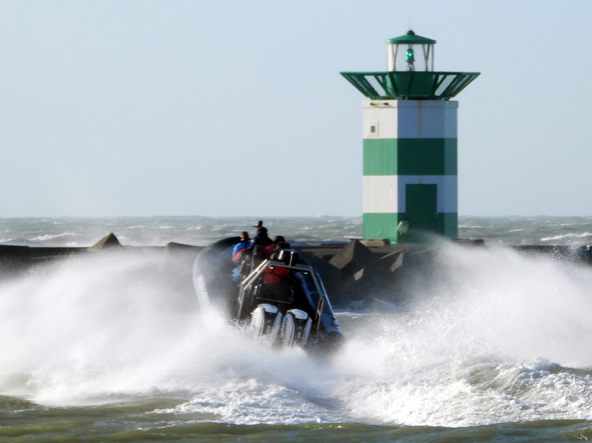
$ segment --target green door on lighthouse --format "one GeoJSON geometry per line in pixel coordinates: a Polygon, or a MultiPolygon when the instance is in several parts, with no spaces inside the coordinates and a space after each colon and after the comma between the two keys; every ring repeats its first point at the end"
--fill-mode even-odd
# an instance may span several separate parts
{"type": "Polygon", "coordinates": [[[422,230],[434,232],[437,226],[437,185],[433,184],[406,184],[406,214],[409,220],[409,228],[415,230],[422,230]]]}

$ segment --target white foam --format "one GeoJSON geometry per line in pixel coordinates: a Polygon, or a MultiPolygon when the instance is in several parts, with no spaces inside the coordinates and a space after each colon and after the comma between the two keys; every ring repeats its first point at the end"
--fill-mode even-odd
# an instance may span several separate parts
{"type": "Polygon", "coordinates": [[[463,249],[448,247],[440,258],[445,265],[437,280],[425,286],[410,314],[363,318],[366,323],[349,342],[340,358],[340,367],[355,378],[349,383],[343,384],[336,394],[347,403],[353,415],[364,421],[413,425],[466,426],[539,419],[592,419],[592,383],[590,376],[568,369],[552,372],[545,370],[549,362],[583,368],[592,367],[592,352],[588,344],[592,338],[592,297],[588,294],[592,283],[592,270],[539,258],[527,258],[505,249],[463,249]]]}
{"type": "Polygon", "coordinates": [[[582,233],[570,233],[559,235],[548,237],[541,238],[541,241],[548,242],[548,241],[552,241],[568,239],[580,240],[585,238],[592,237],[592,233],[588,232],[584,232],[582,233]]]}
{"type": "Polygon", "coordinates": [[[53,234],[46,234],[31,238],[31,241],[41,241],[54,240],[54,239],[66,237],[77,236],[77,234],[76,233],[68,232],[63,232],[65,233],[53,234]]]}
{"type": "Polygon", "coordinates": [[[510,250],[446,246],[439,258],[444,268],[417,288],[415,301],[406,311],[377,315],[343,314],[347,343],[334,357],[319,360],[297,349],[277,350],[265,343],[253,341],[216,311],[198,312],[193,294],[173,291],[175,276],[168,280],[159,256],[102,254],[66,261],[0,287],[0,395],[23,395],[40,403],[64,405],[99,403],[123,397],[173,395],[180,398],[178,407],[155,411],[182,415],[193,414],[207,420],[245,424],[274,424],[358,421],[369,423],[446,426],[465,426],[540,419],[592,419],[592,381],[587,373],[558,367],[592,368],[592,296],[592,270],[543,258],[528,258],[510,250]]]}

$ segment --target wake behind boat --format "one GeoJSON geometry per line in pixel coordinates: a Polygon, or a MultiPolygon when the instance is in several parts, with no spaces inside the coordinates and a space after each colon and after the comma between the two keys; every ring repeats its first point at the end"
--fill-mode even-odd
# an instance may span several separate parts
{"type": "Polygon", "coordinates": [[[230,237],[213,243],[200,252],[194,263],[193,274],[194,286],[200,307],[214,305],[223,310],[229,318],[243,324],[248,324],[251,332],[255,338],[268,338],[272,343],[287,346],[298,346],[308,349],[327,349],[335,346],[342,341],[343,335],[318,272],[294,249],[281,249],[270,258],[262,257],[256,252],[249,257],[249,262],[242,265],[242,276],[238,272],[237,266],[233,261],[233,247],[241,241],[240,237],[230,237]],[[281,275],[282,279],[271,279],[267,277],[281,275]]]}

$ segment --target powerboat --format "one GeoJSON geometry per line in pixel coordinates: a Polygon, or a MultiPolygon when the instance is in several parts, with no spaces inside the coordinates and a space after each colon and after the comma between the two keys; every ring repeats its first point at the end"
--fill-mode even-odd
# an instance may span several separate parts
{"type": "Polygon", "coordinates": [[[337,321],[321,279],[317,271],[294,249],[280,249],[271,259],[262,257],[255,251],[249,251],[248,263],[242,265],[240,274],[232,258],[233,247],[240,241],[240,237],[230,237],[218,241],[204,248],[196,257],[193,268],[193,282],[200,308],[205,309],[209,306],[215,306],[231,319],[243,327],[257,339],[265,339],[277,346],[295,346],[311,350],[323,351],[336,348],[343,340],[343,333],[337,321]],[[267,278],[270,273],[281,274],[284,278],[279,282],[272,282],[267,278]]]}

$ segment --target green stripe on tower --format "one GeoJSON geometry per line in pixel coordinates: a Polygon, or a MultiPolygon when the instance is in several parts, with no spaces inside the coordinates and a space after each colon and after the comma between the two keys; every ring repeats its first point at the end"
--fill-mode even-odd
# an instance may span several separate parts
{"type": "Polygon", "coordinates": [[[363,239],[387,239],[392,243],[398,243],[398,233],[396,229],[398,224],[401,219],[401,214],[395,213],[363,213],[363,239]]]}
{"type": "Polygon", "coordinates": [[[457,175],[457,139],[446,138],[448,139],[363,139],[363,146],[363,175],[457,175]]]}

